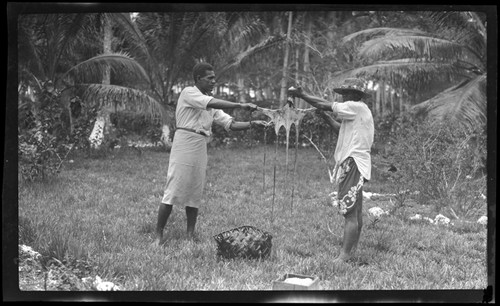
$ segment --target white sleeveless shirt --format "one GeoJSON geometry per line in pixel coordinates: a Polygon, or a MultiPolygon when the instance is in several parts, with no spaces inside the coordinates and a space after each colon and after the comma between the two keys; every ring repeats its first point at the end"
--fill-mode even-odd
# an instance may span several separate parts
{"type": "Polygon", "coordinates": [[[371,158],[370,153],[374,138],[374,124],[372,114],[370,110],[366,104],[360,101],[348,101],[344,102],[332,102],[332,108],[334,115],[341,120],[341,124],[336,147],[334,157],[336,163],[334,172],[335,178],[340,165],[347,157],[352,157],[356,163],[361,175],[367,180],[371,180],[371,158]]]}

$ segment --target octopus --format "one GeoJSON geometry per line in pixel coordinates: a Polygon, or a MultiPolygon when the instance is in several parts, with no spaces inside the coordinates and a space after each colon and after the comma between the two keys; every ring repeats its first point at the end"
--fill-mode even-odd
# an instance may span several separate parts
{"type": "MultiPolygon", "coordinates": [[[[269,122],[269,126],[274,124],[274,130],[278,138],[281,127],[284,127],[286,132],[286,168],[288,171],[289,142],[291,126],[294,125],[296,133],[295,148],[295,156],[293,177],[294,181],[292,185],[291,208],[293,211],[293,201],[295,186],[295,182],[297,162],[297,157],[299,138],[300,124],[306,114],[315,110],[314,108],[302,109],[298,109],[294,107],[293,102],[289,100],[282,108],[273,110],[259,107],[258,110],[271,119],[269,122]]],[[[274,205],[276,180],[276,160],[278,144],[278,141],[276,141],[275,157],[274,162],[274,174],[273,197],[273,207],[274,205]]],[[[288,172],[286,170],[285,179],[285,186],[287,186],[288,172]]],[[[265,188],[265,173],[264,175],[264,190],[265,188]]],[[[264,156],[264,169],[265,167],[265,154],[264,156]]]]}

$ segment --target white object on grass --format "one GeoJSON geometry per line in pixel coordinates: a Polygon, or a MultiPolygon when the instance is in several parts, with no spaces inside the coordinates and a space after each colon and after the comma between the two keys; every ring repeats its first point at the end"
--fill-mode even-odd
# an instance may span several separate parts
{"type": "Polygon", "coordinates": [[[424,217],[422,218],[432,224],[434,224],[435,221],[433,219],[426,217],[424,217]]]}
{"type": "Polygon", "coordinates": [[[375,200],[380,197],[391,197],[396,195],[394,194],[384,194],[372,192],[363,191],[363,197],[367,199],[371,199],[373,198],[375,200]]]}
{"type": "Polygon", "coordinates": [[[102,279],[98,276],[96,276],[94,281],[93,284],[97,291],[119,291],[119,287],[113,283],[108,281],[102,281],[102,279]]]}
{"type": "Polygon", "coordinates": [[[36,258],[34,259],[41,257],[41,254],[35,251],[29,246],[23,245],[19,245],[21,252],[26,253],[27,253],[30,258],[36,258]]]}
{"type": "Polygon", "coordinates": [[[439,214],[435,217],[434,222],[437,224],[449,225],[450,221],[450,219],[443,215],[439,214]]]}
{"type": "Polygon", "coordinates": [[[419,214],[415,214],[417,215],[410,217],[410,220],[421,220],[422,218],[423,217],[419,214]]]}
{"type": "Polygon", "coordinates": [[[118,287],[116,285],[111,282],[106,281],[99,283],[96,287],[97,291],[119,291],[118,287]]]}
{"type": "Polygon", "coordinates": [[[381,217],[383,215],[388,215],[388,212],[385,211],[379,207],[373,207],[368,210],[368,212],[369,214],[375,217],[381,217]]]}
{"type": "Polygon", "coordinates": [[[484,216],[480,217],[477,221],[477,223],[484,225],[486,225],[488,221],[488,220],[487,216],[484,216]]]}
{"type": "Polygon", "coordinates": [[[292,277],[284,280],[284,282],[296,285],[308,286],[312,284],[313,283],[313,279],[309,278],[302,278],[292,277]]]}
{"type": "Polygon", "coordinates": [[[368,199],[372,199],[371,198],[373,195],[373,193],[369,192],[367,192],[363,191],[363,197],[368,199]]]}

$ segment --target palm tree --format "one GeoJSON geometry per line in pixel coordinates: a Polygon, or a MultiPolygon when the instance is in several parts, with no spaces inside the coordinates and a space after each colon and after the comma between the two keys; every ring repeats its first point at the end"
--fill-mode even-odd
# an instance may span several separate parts
{"type": "Polygon", "coordinates": [[[397,28],[372,28],[356,32],[343,38],[344,43],[350,42],[360,38],[366,39],[359,49],[358,54],[363,66],[341,72],[338,77],[342,78],[348,75],[362,75],[377,79],[384,79],[396,87],[413,88],[422,91],[436,90],[431,85],[438,83],[453,85],[436,95],[413,106],[412,111],[433,121],[449,120],[469,129],[474,129],[478,126],[484,126],[486,119],[486,24],[485,17],[474,12],[457,11],[455,12],[433,12],[424,14],[435,27],[432,32],[417,29],[397,28]]]}
{"type": "Polygon", "coordinates": [[[256,73],[262,75],[260,72],[265,67],[269,68],[269,58],[270,52],[274,51],[284,43],[285,36],[271,33],[269,27],[266,23],[261,13],[251,12],[232,12],[225,15],[225,19],[216,40],[213,40],[210,49],[216,50],[212,60],[216,67],[217,80],[230,79],[236,78],[240,102],[244,103],[246,102],[244,89],[246,84],[251,86],[255,83],[261,84],[259,78],[253,79],[252,75],[256,73]]]}
{"type": "Polygon", "coordinates": [[[163,132],[162,139],[167,147],[171,146],[172,134],[175,129],[175,122],[174,117],[175,103],[173,95],[173,86],[179,84],[191,81],[184,76],[191,76],[190,70],[196,59],[202,57],[203,44],[207,37],[213,36],[215,19],[205,12],[155,12],[153,13],[138,13],[135,19],[133,28],[136,34],[130,36],[135,38],[130,46],[133,53],[137,55],[138,60],[143,64],[151,81],[147,92],[158,101],[165,108],[165,115],[163,121],[163,132]]]}
{"type": "Polygon", "coordinates": [[[168,113],[163,126],[163,138],[168,144],[171,140],[172,132],[175,128],[174,112],[175,102],[172,95],[173,86],[191,83],[191,69],[197,61],[206,61],[212,63],[215,67],[219,81],[230,73],[236,71],[245,64],[256,54],[276,43],[276,39],[268,36],[267,28],[254,14],[237,12],[167,12],[163,13],[139,13],[135,20],[137,32],[135,46],[141,46],[133,52],[138,52],[138,60],[142,62],[151,80],[151,86],[148,92],[166,107],[168,113]]]}
{"type": "MultiPolygon", "coordinates": [[[[22,88],[31,87],[35,93],[35,97],[48,89],[53,95],[53,102],[59,104],[66,110],[69,117],[69,132],[72,127],[70,103],[71,98],[77,95],[81,97],[82,102],[90,104],[97,104],[101,107],[110,107],[119,103],[122,107],[155,117],[161,116],[162,108],[160,104],[141,89],[102,83],[103,75],[109,70],[115,74],[125,75],[129,78],[138,77],[137,83],[143,85],[149,83],[149,78],[142,66],[129,55],[123,52],[102,53],[102,41],[99,22],[103,17],[116,20],[119,25],[126,25],[130,17],[126,14],[106,14],[99,16],[95,14],[39,14],[35,15],[20,15],[18,29],[19,53],[19,83],[22,88]]],[[[34,98],[31,102],[33,108],[41,107],[40,99],[34,98]]]]}

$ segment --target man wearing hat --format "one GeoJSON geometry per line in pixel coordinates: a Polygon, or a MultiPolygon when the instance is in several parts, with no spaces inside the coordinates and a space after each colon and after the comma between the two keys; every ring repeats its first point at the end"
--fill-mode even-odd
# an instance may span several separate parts
{"type": "Polygon", "coordinates": [[[323,114],[325,119],[338,135],[338,139],[334,155],[335,163],[334,176],[338,189],[337,196],[334,201],[339,209],[339,213],[345,216],[345,224],[342,248],[340,254],[335,260],[335,264],[349,260],[356,249],[359,240],[362,227],[362,216],[363,184],[371,179],[371,158],[370,153],[374,137],[374,126],[372,114],[370,110],[363,100],[367,95],[365,84],[363,80],[356,78],[349,78],[339,87],[333,90],[342,95],[343,102],[332,102],[305,93],[299,88],[289,88],[288,95],[301,98],[314,107],[321,111],[332,111],[335,119],[323,114]]]}

